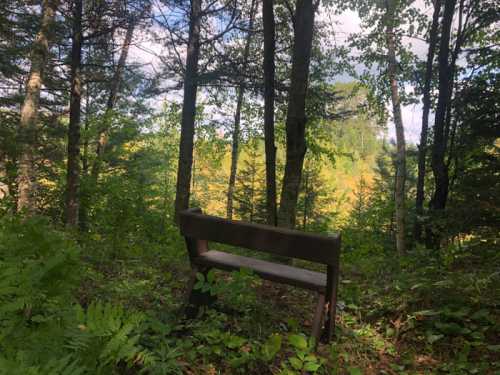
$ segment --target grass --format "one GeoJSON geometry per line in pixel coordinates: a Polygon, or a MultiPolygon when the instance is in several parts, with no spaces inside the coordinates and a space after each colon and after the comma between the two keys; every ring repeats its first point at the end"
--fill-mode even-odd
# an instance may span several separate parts
{"type": "MultiPolygon", "coordinates": [[[[491,244],[481,244],[474,249],[449,255],[449,260],[419,253],[401,261],[389,255],[347,254],[343,256],[336,339],[331,345],[319,345],[315,359],[319,366],[317,373],[332,374],[416,374],[439,373],[462,374],[500,374],[499,258],[491,244]]],[[[309,334],[316,297],[309,292],[240,275],[217,272],[216,277],[226,288],[221,290],[217,310],[206,311],[198,320],[185,321],[182,310],[189,269],[187,258],[180,241],[170,247],[160,248],[140,257],[122,256],[111,259],[88,257],[86,277],[79,291],[80,302],[84,305],[97,298],[121,304],[147,313],[156,326],[149,339],[153,346],[165,343],[179,373],[194,374],[287,374],[300,350],[289,343],[290,335],[309,334]],[[283,343],[275,357],[267,362],[256,357],[272,334],[283,338],[283,343]]]]}

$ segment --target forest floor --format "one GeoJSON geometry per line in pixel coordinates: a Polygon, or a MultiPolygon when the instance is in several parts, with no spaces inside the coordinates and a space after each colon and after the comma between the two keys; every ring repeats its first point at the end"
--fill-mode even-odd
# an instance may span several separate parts
{"type": "Polygon", "coordinates": [[[483,258],[473,254],[488,252],[489,245],[478,244],[478,249],[455,254],[449,259],[418,256],[396,261],[392,255],[343,254],[336,334],[335,340],[329,345],[320,344],[316,353],[304,335],[309,334],[316,296],[309,292],[261,280],[245,271],[230,274],[217,271],[209,282],[218,298],[216,308],[204,311],[197,320],[184,320],[183,310],[189,267],[181,241],[174,241],[171,249],[157,249],[145,256],[88,257],[85,281],[80,289],[80,301],[84,306],[96,299],[118,303],[146,313],[151,323],[149,342],[150,347],[161,345],[169,373],[198,374],[302,374],[306,369],[319,374],[418,374],[439,373],[462,374],[500,374],[500,264],[498,254],[489,255],[490,262],[482,262],[483,258]]]}

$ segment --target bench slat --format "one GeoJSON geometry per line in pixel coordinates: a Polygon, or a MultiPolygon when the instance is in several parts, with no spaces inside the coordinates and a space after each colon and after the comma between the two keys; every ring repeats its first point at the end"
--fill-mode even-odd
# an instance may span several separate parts
{"type": "Polygon", "coordinates": [[[340,248],[340,235],[329,236],[300,232],[300,231],[259,224],[228,220],[213,216],[201,214],[199,209],[190,209],[180,213],[180,230],[184,236],[196,239],[212,241],[269,253],[321,263],[330,265],[334,265],[338,263],[340,248]]]}
{"type": "Polygon", "coordinates": [[[271,262],[232,254],[213,250],[211,250],[201,254],[193,260],[195,264],[202,266],[215,267],[230,271],[234,270],[238,270],[243,267],[252,270],[262,278],[277,282],[295,286],[321,293],[325,293],[327,277],[322,273],[271,262]]]}

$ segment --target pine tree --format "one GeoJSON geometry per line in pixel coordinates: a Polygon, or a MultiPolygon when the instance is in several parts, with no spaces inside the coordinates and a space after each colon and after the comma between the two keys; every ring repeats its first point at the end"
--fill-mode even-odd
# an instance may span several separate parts
{"type": "Polygon", "coordinates": [[[258,148],[259,145],[257,141],[252,141],[249,146],[247,157],[243,162],[243,167],[242,167],[237,180],[235,195],[235,200],[237,204],[235,210],[238,216],[245,221],[262,223],[266,222],[266,203],[264,169],[264,165],[259,156],[260,154],[258,148]]]}

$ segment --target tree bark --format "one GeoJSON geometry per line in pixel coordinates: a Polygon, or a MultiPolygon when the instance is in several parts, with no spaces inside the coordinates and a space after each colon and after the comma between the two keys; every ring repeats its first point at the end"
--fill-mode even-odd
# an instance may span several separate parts
{"type": "MultiPolygon", "coordinates": [[[[239,152],[240,128],[241,112],[245,90],[245,82],[242,80],[238,88],[236,111],[235,110],[234,124],[232,138],[231,164],[227,195],[227,218],[232,220],[233,208],[233,199],[236,177],[239,152]]],[[[250,48],[253,32],[255,14],[256,0],[252,0],[250,11],[249,30],[247,34],[244,50],[243,59],[243,64],[242,68],[244,73],[247,70],[250,48]]]]}
{"type": "Polygon", "coordinates": [[[81,104],[81,91],[82,87],[81,78],[82,33],[82,24],[83,0],[74,0],[73,5],[73,28],[71,58],[71,82],[70,105],[70,117],[68,130],[67,167],[66,200],[66,225],[73,227],[78,226],[79,210],[79,196],[80,164],[80,126],[81,104]]]}
{"type": "MultiPolygon", "coordinates": [[[[448,169],[445,162],[446,145],[445,140],[445,121],[447,109],[449,102],[452,80],[451,67],[449,63],[449,59],[450,47],[449,48],[451,30],[456,0],[445,0],[442,22],[440,43],[438,60],[439,62],[439,88],[438,101],[436,109],[434,128],[434,136],[431,165],[435,182],[435,189],[430,204],[431,210],[442,210],[445,208],[448,194],[448,188],[449,182],[448,169]]],[[[433,241],[433,246],[437,244],[433,241]]]]}
{"type": "Polygon", "coordinates": [[[189,207],[190,189],[193,153],[196,107],[198,66],[200,47],[201,2],[201,0],[191,0],[191,7],[189,33],[186,61],[186,67],[184,79],[184,93],[181,124],[181,129],[177,178],[175,206],[175,222],[179,223],[179,215],[181,211],[189,207]]]}
{"type": "Polygon", "coordinates": [[[275,63],[274,59],[275,51],[275,33],[274,4],[274,0],[265,0],[262,5],[263,19],[264,45],[264,59],[263,63],[264,77],[264,129],[265,147],[266,169],[266,204],[267,224],[277,226],[276,186],[276,150],[274,132],[274,108],[275,86],[275,63]]]}
{"type": "Polygon", "coordinates": [[[309,171],[306,169],[304,173],[304,179],[305,177],[304,184],[304,206],[303,219],[303,223],[302,227],[303,231],[306,231],[307,227],[308,210],[309,196],[309,171]]]}
{"type": "Polygon", "coordinates": [[[112,114],[120,88],[123,73],[136,24],[142,17],[147,10],[145,7],[139,16],[132,16],[128,24],[119,59],[112,78],[111,84],[102,126],[100,128],[98,134],[98,139],[96,151],[96,156],[91,173],[93,182],[96,184],[101,170],[102,162],[106,146],[108,142],[108,133],[111,123],[112,114]]]}
{"type": "MultiPolygon", "coordinates": [[[[449,69],[450,80],[448,92],[448,97],[446,101],[447,105],[445,120],[444,140],[445,148],[448,148],[451,123],[452,103],[453,94],[455,86],[456,66],[456,62],[459,55],[461,51],[463,40],[463,36],[464,28],[467,26],[463,24],[463,20],[464,4],[465,0],[460,0],[458,8],[458,21],[457,30],[454,48],[451,54],[451,60],[449,64],[450,68],[449,69]]],[[[452,155],[448,154],[449,159],[452,155]]],[[[446,162],[447,167],[450,165],[446,162]]],[[[451,144],[450,149],[451,151],[451,144]]]]}
{"type": "Polygon", "coordinates": [[[431,86],[433,74],[433,65],[436,47],[438,39],[438,30],[439,18],[441,7],[441,0],[435,0],[432,20],[429,37],[429,43],[424,80],[423,95],[422,123],[419,148],[418,151],[418,171],[416,189],[416,219],[414,231],[415,238],[417,242],[422,242],[422,223],[424,196],[424,188],[426,168],[426,159],[428,135],[429,114],[431,106],[431,86]]]}
{"type": "Polygon", "coordinates": [[[395,125],[397,150],[396,157],[395,197],[396,213],[396,249],[400,255],[406,254],[405,228],[405,218],[406,214],[405,205],[405,190],[406,168],[406,158],[404,130],[401,112],[401,106],[398,87],[397,73],[396,46],[394,31],[394,6],[391,0],[387,0],[387,13],[386,38],[388,58],[388,77],[390,82],[391,92],[391,98],[393,110],[393,120],[395,125]]]}
{"type": "Polygon", "coordinates": [[[307,122],[305,108],[313,34],[315,7],[312,0],[297,0],[294,21],[294,43],[292,59],[292,67],[286,124],[286,159],[284,179],[281,193],[278,220],[279,226],[290,228],[295,226],[297,200],[299,191],[304,158],[306,151],[305,126],[307,122]]]}
{"type": "Polygon", "coordinates": [[[7,182],[7,155],[3,154],[0,153],[0,200],[5,198],[9,196],[9,186],[7,182]]]}
{"type": "Polygon", "coordinates": [[[34,165],[34,156],[33,151],[36,141],[36,126],[38,119],[39,104],[41,87],[43,82],[43,77],[49,54],[50,30],[54,20],[59,1],[57,0],[43,0],[42,5],[41,26],[33,44],[31,58],[31,66],[26,86],[26,94],[21,109],[21,116],[19,128],[21,150],[19,160],[18,185],[18,195],[17,208],[19,212],[25,211],[29,214],[34,212],[34,198],[33,185],[35,176],[34,165]]]}
{"type": "Polygon", "coordinates": [[[90,100],[92,93],[91,87],[88,82],[86,85],[85,120],[84,125],[84,132],[85,136],[83,140],[83,150],[81,160],[82,158],[82,168],[81,175],[84,180],[84,184],[81,186],[79,198],[80,199],[79,214],[79,223],[80,231],[86,231],[88,227],[88,213],[89,197],[88,184],[87,180],[89,171],[89,164],[88,160],[89,156],[89,141],[88,137],[89,123],[89,118],[91,111],[91,104],[90,100]]]}

